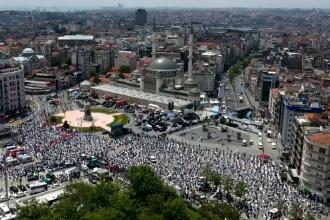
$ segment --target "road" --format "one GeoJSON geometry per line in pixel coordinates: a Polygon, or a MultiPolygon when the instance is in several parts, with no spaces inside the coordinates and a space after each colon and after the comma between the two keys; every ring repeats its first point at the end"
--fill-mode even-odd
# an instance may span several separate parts
{"type": "Polygon", "coordinates": [[[227,102],[226,103],[226,110],[230,112],[232,112],[239,108],[244,107],[250,107],[251,109],[251,105],[244,93],[244,89],[241,84],[240,81],[240,76],[235,77],[232,83],[230,83],[228,78],[225,74],[219,85],[218,92],[218,96],[219,100],[227,102]],[[243,101],[242,103],[239,99],[239,95],[243,97],[243,101]]]}

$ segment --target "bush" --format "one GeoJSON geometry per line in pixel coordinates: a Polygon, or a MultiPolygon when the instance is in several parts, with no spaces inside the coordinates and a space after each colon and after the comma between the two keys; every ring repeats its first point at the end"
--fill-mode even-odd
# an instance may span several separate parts
{"type": "Polygon", "coordinates": [[[119,72],[122,73],[130,73],[131,71],[129,66],[125,65],[121,65],[119,68],[119,72]]]}
{"type": "Polygon", "coordinates": [[[113,116],[114,117],[114,121],[111,123],[106,126],[109,126],[110,127],[115,124],[124,125],[128,123],[128,116],[124,114],[122,114],[113,116]]]}

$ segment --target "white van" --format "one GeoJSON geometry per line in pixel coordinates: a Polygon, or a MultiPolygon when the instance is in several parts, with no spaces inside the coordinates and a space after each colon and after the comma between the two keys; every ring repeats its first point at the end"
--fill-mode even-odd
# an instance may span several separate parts
{"type": "Polygon", "coordinates": [[[252,139],[251,138],[249,142],[251,146],[252,144],[253,146],[253,142],[254,143],[252,139]]]}
{"type": "Polygon", "coordinates": [[[156,156],[152,155],[149,157],[150,162],[155,163],[156,163],[156,156]]]}
{"type": "Polygon", "coordinates": [[[272,144],[272,149],[276,149],[276,143],[274,141],[272,144]]]}
{"type": "Polygon", "coordinates": [[[274,208],[268,211],[268,215],[270,218],[271,219],[279,219],[281,217],[281,213],[278,208],[274,208]]]}
{"type": "Polygon", "coordinates": [[[5,216],[9,215],[10,214],[11,214],[10,210],[6,204],[2,203],[1,205],[0,203],[0,214],[4,215],[5,216]]]}

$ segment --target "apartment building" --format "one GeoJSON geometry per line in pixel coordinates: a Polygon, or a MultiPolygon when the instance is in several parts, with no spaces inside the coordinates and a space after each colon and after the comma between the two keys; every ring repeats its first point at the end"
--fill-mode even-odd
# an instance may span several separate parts
{"type": "Polygon", "coordinates": [[[302,190],[309,192],[317,197],[324,202],[330,204],[330,130],[321,129],[319,133],[304,136],[304,142],[302,155],[302,159],[300,181],[300,185],[302,190]]]}
{"type": "Polygon", "coordinates": [[[0,52],[0,116],[4,117],[6,115],[15,114],[22,111],[25,106],[25,99],[24,78],[24,73],[23,66],[18,63],[13,59],[6,54],[0,52]]]}

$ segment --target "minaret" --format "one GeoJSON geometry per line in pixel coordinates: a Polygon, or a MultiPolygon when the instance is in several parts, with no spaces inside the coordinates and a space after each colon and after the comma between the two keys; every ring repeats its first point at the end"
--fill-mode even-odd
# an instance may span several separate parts
{"type": "Polygon", "coordinates": [[[194,88],[198,88],[199,87],[197,82],[193,79],[193,67],[192,63],[193,59],[193,26],[191,21],[190,31],[189,40],[188,42],[189,46],[189,52],[188,56],[189,60],[188,65],[188,77],[186,81],[184,83],[184,89],[188,91],[189,91],[194,88]]]}
{"type": "Polygon", "coordinates": [[[153,20],[153,27],[152,42],[152,60],[155,60],[156,56],[156,26],[155,17],[153,20]]]}
{"type": "Polygon", "coordinates": [[[188,57],[189,61],[188,66],[188,80],[191,79],[192,79],[192,74],[193,68],[192,64],[193,56],[193,30],[192,21],[190,27],[189,42],[188,40],[189,48],[189,53],[188,57]]]}

